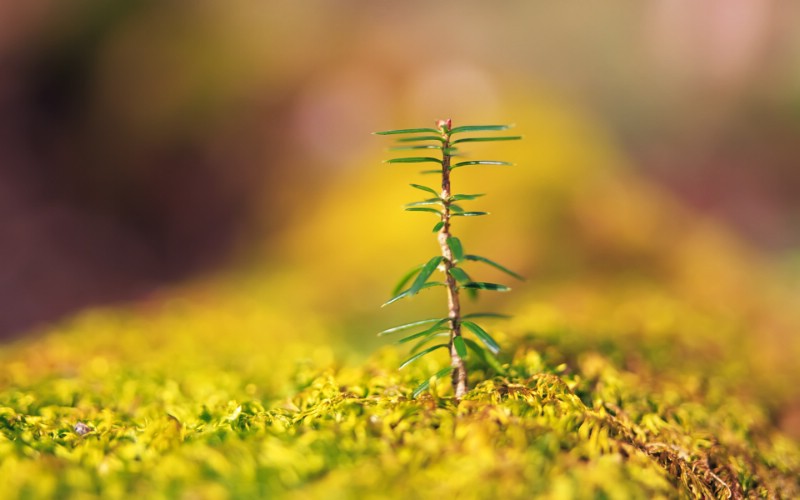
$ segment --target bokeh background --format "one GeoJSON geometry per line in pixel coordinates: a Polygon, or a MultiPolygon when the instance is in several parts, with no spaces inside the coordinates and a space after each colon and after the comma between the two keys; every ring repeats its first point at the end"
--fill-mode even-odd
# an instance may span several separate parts
{"type": "Polygon", "coordinates": [[[456,124],[514,122],[524,142],[476,147],[469,154],[517,162],[516,168],[464,171],[461,187],[490,193],[482,207],[494,212],[489,220],[465,221],[458,231],[475,252],[494,257],[530,277],[517,296],[494,304],[505,308],[536,307],[541,321],[554,311],[571,311],[573,324],[596,317],[598,299],[612,304],[616,319],[640,315],[658,326],[676,321],[659,302],[650,312],[625,306],[647,286],[730,319],[731,329],[747,330],[736,339],[759,347],[753,354],[780,396],[787,428],[800,428],[800,396],[786,388],[797,373],[800,265],[800,6],[789,2],[745,0],[618,2],[596,6],[523,2],[249,2],[128,2],[32,0],[0,3],[0,338],[18,338],[87,308],[119,303],[154,304],[227,273],[237,277],[226,283],[267,282],[284,291],[272,298],[311,313],[348,349],[367,353],[380,343],[369,332],[409,316],[410,309],[437,308],[435,300],[389,311],[378,309],[399,274],[437,250],[425,215],[403,213],[400,206],[415,197],[407,183],[423,180],[412,168],[381,165],[388,142],[369,133],[381,129],[431,125],[438,118],[452,117],[456,124]]]}

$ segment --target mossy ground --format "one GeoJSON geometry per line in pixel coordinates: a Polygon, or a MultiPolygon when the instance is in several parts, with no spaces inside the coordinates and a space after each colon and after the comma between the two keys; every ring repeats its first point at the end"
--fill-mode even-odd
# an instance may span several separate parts
{"type": "Polygon", "coordinates": [[[72,497],[215,498],[287,497],[292,498],[533,498],[797,498],[800,494],[800,451],[796,443],[776,430],[764,401],[749,391],[746,377],[735,378],[723,369],[741,351],[733,344],[722,351],[712,346],[718,361],[708,365],[699,349],[693,359],[684,355],[692,337],[617,336],[567,330],[557,325],[542,304],[534,304],[498,334],[506,347],[506,374],[500,375],[472,366],[473,390],[458,404],[444,380],[416,401],[408,397],[416,382],[436,369],[435,359],[398,373],[399,352],[389,347],[363,361],[340,362],[337,355],[313,340],[320,325],[287,321],[269,308],[252,309],[251,298],[211,304],[208,298],[171,304],[156,311],[102,311],[87,313],[43,337],[4,347],[0,354],[0,484],[4,498],[72,497]],[[304,330],[303,342],[264,346],[262,331],[289,332],[304,330]]]}

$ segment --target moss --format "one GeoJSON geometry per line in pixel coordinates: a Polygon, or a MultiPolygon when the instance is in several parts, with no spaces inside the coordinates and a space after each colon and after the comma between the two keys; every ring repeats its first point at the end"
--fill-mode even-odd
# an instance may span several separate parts
{"type": "Polygon", "coordinates": [[[339,364],[327,349],[283,346],[271,357],[256,349],[244,333],[234,342],[215,333],[206,311],[194,326],[183,314],[184,331],[165,339],[160,332],[176,324],[174,311],[148,320],[111,311],[90,314],[59,331],[3,350],[0,372],[0,488],[7,497],[148,497],[250,498],[267,496],[364,498],[457,496],[461,498],[548,498],[799,497],[800,454],[797,443],[777,432],[760,402],[732,392],[723,379],[688,370],[665,371],[656,378],[648,370],[626,367],[627,345],[612,342],[573,353],[566,335],[557,329],[531,334],[508,334],[506,341],[513,345],[503,377],[471,367],[473,382],[483,380],[457,405],[444,380],[416,401],[408,397],[416,381],[435,368],[433,361],[404,373],[395,370],[399,354],[388,348],[362,363],[339,364]],[[309,360],[289,364],[278,361],[293,349],[311,355],[309,360]]]}

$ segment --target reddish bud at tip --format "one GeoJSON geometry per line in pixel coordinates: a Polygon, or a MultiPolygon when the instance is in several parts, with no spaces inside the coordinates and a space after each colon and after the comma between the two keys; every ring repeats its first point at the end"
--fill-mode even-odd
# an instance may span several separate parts
{"type": "Polygon", "coordinates": [[[436,122],[437,127],[441,130],[448,131],[452,128],[452,121],[451,119],[441,120],[441,119],[436,122]]]}

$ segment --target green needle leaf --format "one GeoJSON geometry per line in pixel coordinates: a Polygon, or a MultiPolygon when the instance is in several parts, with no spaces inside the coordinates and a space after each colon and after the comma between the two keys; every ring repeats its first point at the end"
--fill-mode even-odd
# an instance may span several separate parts
{"type": "Polygon", "coordinates": [[[453,195],[450,197],[450,201],[454,201],[473,200],[480,197],[485,196],[484,192],[479,194],[459,194],[453,195]]]}
{"type": "Polygon", "coordinates": [[[500,161],[476,160],[472,160],[470,161],[466,161],[460,162],[450,166],[450,170],[451,170],[465,166],[476,165],[492,165],[509,166],[513,166],[514,164],[510,162],[500,161]]]}
{"type": "Polygon", "coordinates": [[[430,319],[422,320],[404,324],[387,329],[382,331],[377,334],[378,336],[382,336],[403,330],[426,324],[438,322],[447,321],[449,318],[432,318],[430,319]]]}
{"type": "MultiPolygon", "coordinates": [[[[409,289],[395,296],[388,301],[381,305],[382,308],[410,295],[410,289],[409,289]]],[[[446,286],[446,283],[440,282],[428,282],[421,286],[419,290],[437,286],[446,286]]]]}
{"type": "Polygon", "coordinates": [[[446,240],[448,246],[451,251],[453,259],[453,263],[462,260],[464,256],[462,244],[458,238],[451,236],[446,240]]]}
{"type": "Polygon", "coordinates": [[[425,186],[411,183],[410,186],[415,188],[429,193],[434,195],[435,196],[439,197],[439,192],[438,192],[432,188],[425,186]]]}
{"type": "Polygon", "coordinates": [[[454,145],[459,143],[470,142],[481,142],[500,141],[504,141],[517,140],[522,139],[522,136],[499,136],[497,137],[474,137],[458,139],[451,142],[454,145]]]}
{"type": "Polygon", "coordinates": [[[406,204],[405,207],[413,207],[433,205],[442,205],[443,203],[441,199],[437,198],[433,199],[430,199],[417,202],[414,202],[406,204]]]}
{"type": "Polygon", "coordinates": [[[489,212],[471,211],[469,212],[463,212],[451,213],[451,217],[460,216],[466,217],[479,216],[489,215],[489,212]]]}
{"type": "Polygon", "coordinates": [[[404,208],[405,211],[416,212],[427,212],[434,213],[440,216],[443,214],[438,210],[432,208],[424,207],[408,207],[404,208]]]}
{"type": "Polygon", "coordinates": [[[409,150],[432,149],[441,149],[441,146],[431,145],[410,145],[406,146],[396,146],[388,148],[389,151],[401,151],[409,150]]]}
{"type": "Polygon", "coordinates": [[[438,130],[431,128],[412,128],[408,129],[398,129],[385,131],[375,132],[372,134],[379,135],[394,135],[399,134],[422,133],[431,133],[438,134],[439,132],[438,130]]]}
{"type": "Polygon", "coordinates": [[[431,170],[424,170],[419,172],[419,173],[424,175],[435,174],[441,174],[441,170],[435,169],[431,170]]]}
{"type": "Polygon", "coordinates": [[[444,142],[444,139],[440,136],[414,136],[410,137],[398,138],[396,141],[400,143],[414,142],[418,141],[422,141],[435,140],[440,142],[444,142]]]}
{"type": "Polygon", "coordinates": [[[468,283],[473,282],[464,270],[458,267],[452,267],[448,272],[460,283],[468,283]]]}
{"type": "Polygon", "coordinates": [[[509,319],[512,317],[504,314],[494,313],[469,313],[471,314],[464,315],[461,319],[480,318],[492,318],[505,319],[509,319]]]}
{"type": "Polygon", "coordinates": [[[415,295],[420,290],[437,267],[442,262],[443,258],[442,256],[437,256],[430,259],[422,268],[409,290],[409,295],[415,295]]]}
{"type": "Polygon", "coordinates": [[[383,162],[392,164],[397,163],[433,163],[437,163],[441,164],[442,162],[441,160],[436,158],[430,157],[407,157],[403,158],[397,158],[386,160],[383,162]]]}
{"type": "Polygon", "coordinates": [[[437,372],[419,385],[412,393],[412,399],[416,398],[423,392],[429,388],[431,383],[445,376],[449,375],[452,371],[453,367],[449,366],[437,372]]]}
{"type": "Polygon", "coordinates": [[[470,125],[464,126],[456,127],[450,130],[450,135],[457,133],[465,132],[486,131],[499,131],[506,130],[512,127],[514,125],[470,125]]]}
{"type": "Polygon", "coordinates": [[[467,349],[463,339],[460,335],[453,338],[453,344],[457,353],[461,359],[466,359],[467,353],[467,349]]]}
{"type": "Polygon", "coordinates": [[[464,257],[466,260],[483,262],[521,281],[525,281],[525,278],[503,266],[496,262],[484,257],[476,255],[465,255],[464,257]]]}
{"type": "Polygon", "coordinates": [[[444,226],[444,221],[438,221],[433,227],[432,232],[436,233],[437,232],[444,226]]]}
{"type": "Polygon", "coordinates": [[[438,198],[428,198],[427,200],[417,201],[410,203],[406,203],[406,207],[416,207],[428,205],[444,205],[443,199],[436,197],[438,198]]]}
{"type": "Polygon", "coordinates": [[[465,288],[469,289],[471,288],[483,290],[495,291],[502,292],[509,291],[512,289],[504,285],[492,283],[484,282],[471,282],[461,286],[461,288],[465,288]]]}
{"type": "Polygon", "coordinates": [[[395,286],[392,291],[392,296],[397,295],[418,272],[422,269],[423,265],[419,265],[414,267],[405,274],[403,276],[395,286]]]}
{"type": "Polygon", "coordinates": [[[400,371],[405,367],[411,363],[432,352],[438,349],[444,348],[448,348],[450,346],[447,344],[438,344],[427,348],[412,356],[402,363],[399,367],[400,371]]]}
{"type": "Polygon", "coordinates": [[[473,332],[493,354],[497,354],[500,350],[500,348],[496,341],[483,329],[478,325],[471,321],[462,321],[461,325],[473,332]]]}
{"type": "Polygon", "coordinates": [[[449,326],[443,326],[449,319],[445,319],[438,322],[429,328],[425,330],[405,337],[397,341],[398,344],[406,343],[421,337],[428,337],[410,351],[413,353],[417,351],[419,347],[440,332],[449,332],[449,326]]]}

